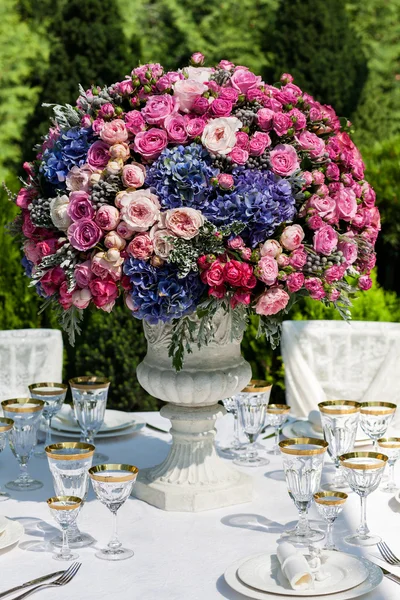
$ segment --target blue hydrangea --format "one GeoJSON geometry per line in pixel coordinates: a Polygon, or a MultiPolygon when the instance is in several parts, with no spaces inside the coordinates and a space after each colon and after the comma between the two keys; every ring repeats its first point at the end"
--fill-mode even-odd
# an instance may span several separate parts
{"type": "Polygon", "coordinates": [[[270,171],[266,170],[262,171],[246,169],[238,169],[234,171],[235,183],[234,190],[227,192],[221,192],[217,188],[202,211],[204,216],[213,223],[218,226],[230,225],[233,221],[240,221],[247,224],[241,235],[250,246],[254,247],[259,243],[265,241],[275,230],[283,222],[292,220],[296,213],[295,202],[290,183],[285,179],[279,179],[270,171]]]}
{"type": "Polygon", "coordinates": [[[34,265],[30,260],[28,260],[26,256],[23,256],[22,261],[21,259],[21,264],[24,268],[25,272],[25,275],[30,278],[32,277],[32,272],[34,265]]]}
{"type": "Polygon", "coordinates": [[[169,209],[184,206],[200,209],[207,203],[207,199],[212,190],[210,179],[218,173],[218,169],[213,168],[209,154],[201,145],[194,143],[187,146],[180,146],[165,149],[160,156],[147,171],[146,185],[153,188],[160,199],[161,204],[164,209],[169,209]]]}
{"type": "Polygon", "coordinates": [[[155,324],[160,321],[167,322],[194,312],[205,290],[205,286],[201,281],[198,273],[191,273],[180,280],[177,275],[177,269],[170,265],[166,264],[159,268],[153,267],[150,263],[129,257],[124,264],[124,273],[129,277],[132,284],[131,297],[136,310],[132,312],[134,317],[145,320],[151,324],[155,324]]]}
{"type": "Polygon", "coordinates": [[[42,164],[40,170],[43,172],[44,176],[50,183],[59,187],[64,187],[65,180],[68,173],[73,166],[82,166],[86,161],[88,150],[92,141],[92,128],[83,128],[75,127],[69,130],[62,131],[54,146],[45,150],[43,154],[42,164]]]}

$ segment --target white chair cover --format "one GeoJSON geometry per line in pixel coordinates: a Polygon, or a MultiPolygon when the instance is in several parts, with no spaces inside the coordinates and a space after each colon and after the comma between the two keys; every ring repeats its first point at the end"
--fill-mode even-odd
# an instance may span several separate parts
{"type": "Polygon", "coordinates": [[[60,330],[46,329],[22,329],[20,330],[12,330],[0,331],[0,400],[18,397],[25,397],[29,394],[28,385],[35,382],[62,382],[63,348],[62,336],[60,330]]]}
{"type": "MultiPolygon", "coordinates": [[[[284,321],[281,342],[282,355],[285,367],[286,400],[297,417],[308,417],[309,412],[316,409],[319,402],[328,399],[349,399],[363,401],[385,401],[397,403],[400,399],[400,323],[351,321],[284,321]]],[[[400,410],[397,419],[400,425],[400,410]]]]}

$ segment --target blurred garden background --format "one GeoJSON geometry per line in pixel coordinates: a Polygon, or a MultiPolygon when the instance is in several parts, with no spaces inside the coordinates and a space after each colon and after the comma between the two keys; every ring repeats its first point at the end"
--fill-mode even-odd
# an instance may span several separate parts
{"type": "MultiPolygon", "coordinates": [[[[374,288],[355,302],[351,317],[357,320],[400,321],[400,80],[400,0],[203,0],[0,0],[0,178],[13,192],[18,189],[22,161],[34,157],[33,147],[48,126],[52,109],[42,107],[43,103],[72,103],[78,95],[78,82],[87,90],[92,84],[105,85],[121,79],[141,62],[160,62],[168,69],[184,65],[194,51],[202,51],[210,63],[225,59],[247,66],[270,83],[277,81],[282,72],[290,72],[298,85],[324,103],[331,104],[340,116],[348,117],[354,126],[353,138],[360,148],[367,167],[367,180],[374,186],[382,216],[382,231],[377,244],[378,257],[374,288]]],[[[135,368],[146,353],[141,321],[136,321],[122,304],[110,314],[97,310],[86,315],[82,333],[73,349],[65,338],[65,379],[73,375],[93,374],[110,376],[112,383],[109,399],[111,407],[133,410],[149,410],[159,405],[140,388],[135,376],[135,368]]],[[[0,195],[0,329],[58,326],[51,313],[38,314],[40,300],[29,284],[20,263],[22,253],[4,227],[14,216],[15,208],[2,188],[0,195]]],[[[263,339],[256,340],[255,328],[249,328],[243,346],[245,356],[252,364],[253,376],[274,382],[273,401],[283,401],[283,368],[279,350],[272,351],[263,339]]],[[[305,301],[294,308],[289,318],[302,319],[340,318],[315,301],[305,301]]]]}

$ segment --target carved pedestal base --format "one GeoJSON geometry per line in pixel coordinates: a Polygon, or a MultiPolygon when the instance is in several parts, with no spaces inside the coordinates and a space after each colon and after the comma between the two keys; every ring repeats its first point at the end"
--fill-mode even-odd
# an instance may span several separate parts
{"type": "Polygon", "coordinates": [[[164,510],[194,512],[212,509],[252,501],[252,483],[250,477],[232,468],[216,454],[214,440],[216,431],[214,427],[217,415],[226,411],[219,404],[203,407],[187,407],[171,404],[161,408],[161,414],[172,421],[171,433],[174,440],[169,455],[162,463],[154,467],[141,470],[133,492],[136,497],[164,510]]]}

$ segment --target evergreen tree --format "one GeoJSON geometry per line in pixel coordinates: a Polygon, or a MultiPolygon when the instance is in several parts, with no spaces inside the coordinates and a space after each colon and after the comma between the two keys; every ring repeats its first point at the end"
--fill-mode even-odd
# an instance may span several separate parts
{"type": "Polygon", "coordinates": [[[275,81],[279,80],[280,75],[284,72],[291,73],[295,79],[295,83],[323,103],[332,105],[339,115],[348,117],[353,114],[357,106],[367,74],[366,60],[357,36],[351,28],[344,5],[344,0],[281,0],[277,13],[271,45],[265,45],[266,49],[274,51],[274,67],[272,71],[275,81]]]}

